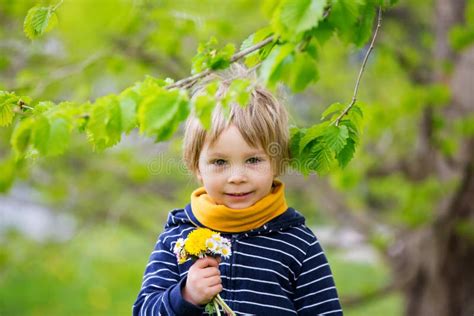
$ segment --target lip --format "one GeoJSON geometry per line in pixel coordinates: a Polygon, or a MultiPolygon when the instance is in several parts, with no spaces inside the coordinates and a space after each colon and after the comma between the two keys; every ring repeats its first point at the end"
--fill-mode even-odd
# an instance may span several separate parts
{"type": "Polygon", "coordinates": [[[252,191],[250,192],[245,192],[247,193],[237,195],[232,193],[225,193],[226,196],[233,200],[244,200],[248,197],[254,192],[252,191]]]}

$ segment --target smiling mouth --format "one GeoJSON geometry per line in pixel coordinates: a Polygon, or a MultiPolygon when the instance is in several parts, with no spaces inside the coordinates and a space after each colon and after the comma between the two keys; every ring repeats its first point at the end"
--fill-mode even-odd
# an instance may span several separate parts
{"type": "Polygon", "coordinates": [[[247,192],[245,193],[226,193],[226,195],[238,197],[249,195],[249,194],[253,192],[247,192]]]}

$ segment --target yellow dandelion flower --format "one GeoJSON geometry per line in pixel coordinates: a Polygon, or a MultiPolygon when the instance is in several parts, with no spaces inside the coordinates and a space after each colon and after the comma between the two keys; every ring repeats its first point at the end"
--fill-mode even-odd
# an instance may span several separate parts
{"type": "Polygon", "coordinates": [[[197,228],[191,232],[188,236],[184,247],[187,252],[192,255],[197,256],[201,253],[205,253],[207,249],[206,242],[215,232],[209,229],[205,228],[197,228]]]}

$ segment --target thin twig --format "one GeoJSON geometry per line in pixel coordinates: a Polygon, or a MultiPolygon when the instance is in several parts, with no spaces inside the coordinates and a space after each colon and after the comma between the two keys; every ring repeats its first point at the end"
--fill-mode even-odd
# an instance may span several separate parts
{"type": "Polygon", "coordinates": [[[365,69],[367,62],[369,56],[374,47],[375,40],[377,36],[379,28],[380,28],[382,19],[382,10],[380,6],[378,9],[378,20],[376,28],[370,45],[368,50],[367,51],[362,64],[361,68],[360,68],[356,83],[355,85],[353,97],[351,102],[345,109],[337,118],[331,125],[339,126],[340,121],[349,111],[354,105],[356,103],[358,91],[362,75],[365,69]]]}
{"type": "MultiPolygon", "coordinates": [[[[263,47],[268,44],[274,40],[274,36],[270,36],[264,40],[235,54],[231,57],[230,62],[233,63],[237,61],[247,55],[263,47]]],[[[191,83],[196,81],[212,73],[212,70],[208,69],[207,70],[184,79],[178,81],[166,87],[166,89],[181,88],[187,86],[191,83]]]]}
{"type": "Polygon", "coordinates": [[[56,11],[59,6],[61,6],[64,0],[61,0],[61,1],[57,3],[53,9],[53,12],[56,11]]]}

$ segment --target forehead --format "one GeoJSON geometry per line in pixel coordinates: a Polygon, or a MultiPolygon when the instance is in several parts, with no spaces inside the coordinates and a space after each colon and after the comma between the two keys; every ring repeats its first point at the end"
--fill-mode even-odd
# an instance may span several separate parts
{"type": "Polygon", "coordinates": [[[216,139],[212,142],[207,139],[204,144],[201,154],[208,155],[230,156],[241,155],[265,154],[264,149],[259,145],[254,146],[248,143],[244,138],[237,127],[234,125],[230,125],[219,134],[216,139]]]}

